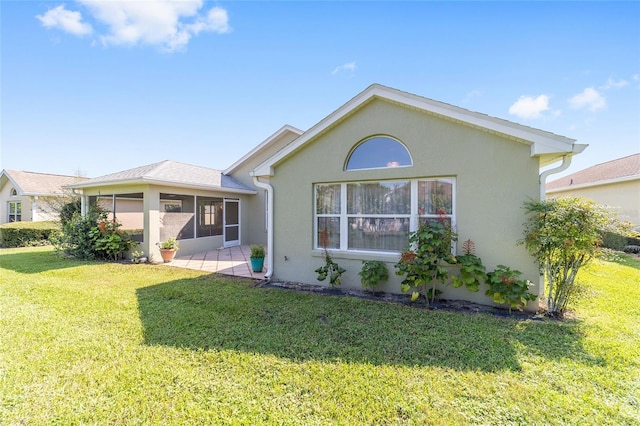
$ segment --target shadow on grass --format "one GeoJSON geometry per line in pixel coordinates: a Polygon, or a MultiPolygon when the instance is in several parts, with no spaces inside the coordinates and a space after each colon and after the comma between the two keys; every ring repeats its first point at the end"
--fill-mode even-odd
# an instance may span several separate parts
{"type": "Polygon", "coordinates": [[[39,247],[33,248],[0,249],[0,268],[14,271],[20,273],[34,274],[47,271],[75,267],[81,264],[86,264],[86,262],[76,260],[63,257],[60,253],[55,251],[52,247],[39,247]]]}
{"type": "Polygon", "coordinates": [[[578,321],[521,321],[490,316],[418,309],[407,306],[348,297],[335,297],[281,289],[254,287],[251,281],[212,276],[179,280],[137,289],[139,312],[143,325],[146,344],[209,350],[230,350],[273,355],[297,360],[336,361],[370,363],[375,365],[438,366],[461,370],[497,371],[502,370],[520,371],[519,357],[524,353],[533,353],[545,358],[569,358],[592,364],[602,362],[588,355],[582,347],[578,321]]]}

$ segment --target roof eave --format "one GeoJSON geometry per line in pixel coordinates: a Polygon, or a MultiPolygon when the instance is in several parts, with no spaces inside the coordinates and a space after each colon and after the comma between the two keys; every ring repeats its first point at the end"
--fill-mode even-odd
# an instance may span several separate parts
{"type": "Polygon", "coordinates": [[[303,131],[290,125],[284,125],[261,143],[249,152],[234,163],[223,172],[226,176],[232,173],[243,164],[261,151],[269,146],[287,131],[300,135],[304,133],[303,131]]]}
{"type": "Polygon", "coordinates": [[[79,184],[70,185],[65,187],[72,189],[84,189],[97,188],[107,186],[116,186],[142,184],[149,184],[201,190],[220,192],[238,194],[247,194],[252,195],[257,194],[258,191],[233,188],[229,188],[212,185],[191,184],[189,183],[172,181],[149,178],[142,178],[138,179],[131,179],[121,180],[103,181],[92,184],[85,185],[79,184]]]}
{"type": "Polygon", "coordinates": [[[274,167],[288,157],[300,147],[374,98],[378,98],[405,105],[488,131],[497,133],[518,141],[531,144],[531,156],[542,156],[543,154],[556,153],[561,157],[568,154],[574,155],[582,151],[586,145],[575,144],[576,140],[537,129],[527,127],[522,125],[464,109],[376,84],[373,84],[326,117],[285,148],[277,153],[254,169],[253,176],[272,176],[274,172],[274,167]]]}
{"type": "Polygon", "coordinates": [[[25,193],[20,193],[19,195],[25,196],[29,196],[48,197],[56,197],[65,196],[65,194],[63,193],[41,193],[27,192],[23,192],[25,193]]]}
{"type": "Polygon", "coordinates": [[[564,151],[560,151],[556,149],[549,149],[549,146],[544,149],[539,146],[531,145],[531,156],[540,158],[540,166],[544,167],[559,161],[568,156],[572,157],[583,152],[588,146],[588,144],[576,144],[574,143],[564,151]]]}
{"type": "Polygon", "coordinates": [[[607,185],[626,182],[637,180],[640,180],[640,175],[632,175],[623,177],[598,181],[572,185],[546,190],[546,193],[553,193],[570,191],[576,189],[582,189],[587,188],[607,185]]]}
{"type": "Polygon", "coordinates": [[[22,188],[18,184],[10,175],[6,169],[4,169],[1,175],[6,177],[7,179],[12,185],[21,196],[23,193],[22,188]]]}

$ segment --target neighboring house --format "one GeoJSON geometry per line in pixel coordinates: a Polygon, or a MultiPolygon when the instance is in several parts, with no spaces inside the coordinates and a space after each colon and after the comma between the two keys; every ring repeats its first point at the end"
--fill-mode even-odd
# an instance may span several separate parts
{"type": "MultiPolygon", "coordinates": [[[[535,282],[534,292],[540,293],[538,269],[524,248],[515,244],[522,236],[524,217],[523,201],[540,198],[544,191],[544,180],[554,170],[541,172],[542,167],[563,160],[563,167],[567,166],[571,157],[586,148],[571,139],[378,85],[372,85],[305,132],[285,126],[224,172],[181,164],[176,176],[170,176],[178,163],[166,162],[90,180],[71,187],[84,191],[85,205],[100,195],[113,194],[116,208],[118,198],[141,199],[144,230],[143,249],[159,259],[156,243],[170,236],[178,236],[184,254],[240,243],[267,243],[267,278],[326,285],[317,281],[314,270],[324,264],[324,244],[335,260],[348,271],[343,276],[343,287],[360,287],[359,273],[363,260],[385,260],[391,278],[379,289],[399,293],[401,277],[395,276],[393,266],[408,243],[407,233],[416,229],[421,221],[438,219],[450,222],[460,237],[454,252],[459,253],[462,242],[468,239],[475,241],[476,251],[490,270],[500,263],[522,271],[525,277],[535,282]],[[185,217],[168,220],[169,212],[160,210],[162,201],[176,200],[175,208],[185,217]],[[216,223],[218,236],[200,236],[200,227],[216,223]]],[[[483,292],[476,294],[448,287],[443,296],[489,303],[483,292]]]]}
{"type": "Polygon", "coordinates": [[[55,200],[68,195],[64,192],[63,187],[87,179],[80,177],[31,172],[27,171],[3,170],[0,176],[0,224],[19,221],[33,221],[58,220],[58,213],[55,209],[55,200]]]}
{"type": "Polygon", "coordinates": [[[640,153],[592,166],[550,182],[546,186],[547,197],[578,196],[590,199],[600,204],[615,208],[621,220],[629,221],[634,224],[636,228],[640,226],[640,153]]]}

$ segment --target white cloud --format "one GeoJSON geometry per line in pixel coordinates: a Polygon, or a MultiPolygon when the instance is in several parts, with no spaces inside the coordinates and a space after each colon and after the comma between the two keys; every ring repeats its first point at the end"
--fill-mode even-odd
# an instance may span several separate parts
{"type": "MultiPolygon", "coordinates": [[[[157,46],[168,51],[178,50],[186,46],[192,37],[204,32],[225,33],[230,31],[229,20],[227,11],[221,7],[215,6],[207,11],[202,10],[205,3],[201,0],[169,1],[163,0],[136,0],[120,1],[106,0],[102,1],[88,0],[77,0],[81,5],[85,7],[89,14],[105,31],[98,36],[103,45],[108,46],[124,45],[128,46],[145,45],[157,46]]],[[[68,12],[76,14],[79,16],[79,12],[68,12]]],[[[56,9],[65,7],[61,5],[56,9]]]]}
{"type": "Polygon", "coordinates": [[[541,117],[540,116],[542,112],[549,110],[549,97],[543,94],[536,97],[528,96],[521,96],[509,109],[509,114],[528,119],[541,117]]]}
{"type": "Polygon", "coordinates": [[[606,90],[613,88],[618,89],[624,87],[629,84],[627,80],[620,80],[616,81],[612,78],[610,77],[604,85],[600,87],[601,88],[599,89],[606,90]]]}
{"type": "Polygon", "coordinates": [[[602,109],[606,107],[606,101],[604,97],[595,89],[591,87],[588,87],[578,94],[569,99],[569,103],[570,103],[572,107],[580,109],[581,108],[586,108],[591,111],[596,111],[602,109]]]}
{"type": "Polygon", "coordinates": [[[357,66],[355,61],[352,61],[339,66],[335,68],[332,72],[333,75],[335,75],[342,72],[353,72],[356,70],[357,66]]]}
{"type": "Polygon", "coordinates": [[[82,21],[82,16],[80,12],[67,10],[63,4],[49,10],[44,15],[37,15],[36,17],[42,24],[45,28],[52,29],[58,29],[75,35],[82,36],[92,33],[92,28],[90,24],[84,23],[82,21]]]}

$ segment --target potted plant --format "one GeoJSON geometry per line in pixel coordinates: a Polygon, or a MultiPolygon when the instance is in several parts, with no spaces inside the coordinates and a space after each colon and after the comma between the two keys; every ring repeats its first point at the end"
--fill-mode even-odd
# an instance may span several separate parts
{"type": "Polygon", "coordinates": [[[147,257],[144,256],[144,252],[135,250],[131,253],[132,257],[131,261],[136,264],[145,263],[147,262],[147,257]]]}
{"type": "Polygon", "coordinates": [[[265,254],[265,250],[263,245],[255,244],[250,246],[250,259],[252,267],[253,272],[260,272],[263,270],[265,254]]]}
{"type": "Polygon", "coordinates": [[[177,240],[172,237],[159,244],[161,255],[165,263],[171,262],[175,256],[176,251],[180,248],[177,240]]]}

